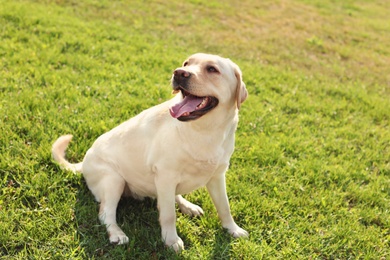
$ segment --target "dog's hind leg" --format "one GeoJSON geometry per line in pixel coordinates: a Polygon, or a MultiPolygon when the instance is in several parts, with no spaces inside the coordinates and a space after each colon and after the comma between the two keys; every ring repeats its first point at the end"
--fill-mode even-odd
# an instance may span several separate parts
{"type": "Polygon", "coordinates": [[[204,214],[202,208],[190,202],[184,198],[180,195],[176,195],[175,199],[179,207],[181,212],[190,216],[200,216],[204,214]]]}
{"type": "Polygon", "coordinates": [[[98,194],[94,194],[100,202],[99,218],[102,224],[105,224],[109,237],[110,242],[116,244],[123,244],[128,243],[129,239],[117,224],[116,219],[116,212],[118,203],[123,193],[125,186],[125,180],[121,177],[117,175],[105,175],[99,182],[98,194]]]}

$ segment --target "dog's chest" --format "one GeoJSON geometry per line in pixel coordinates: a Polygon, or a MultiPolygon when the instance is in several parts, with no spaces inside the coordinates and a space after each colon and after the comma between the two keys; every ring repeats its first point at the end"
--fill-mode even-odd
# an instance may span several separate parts
{"type": "Polygon", "coordinates": [[[185,194],[190,192],[201,187],[205,186],[209,181],[215,174],[221,174],[227,167],[227,163],[221,163],[219,158],[213,158],[206,160],[198,160],[191,162],[193,163],[186,164],[185,168],[182,170],[179,183],[178,182],[176,193],[179,194],[185,194]]]}
{"type": "Polygon", "coordinates": [[[234,135],[229,135],[230,138],[223,138],[219,142],[216,140],[221,139],[221,136],[211,138],[193,139],[184,146],[182,147],[185,152],[181,154],[179,161],[181,177],[177,187],[177,194],[184,194],[192,191],[206,185],[214,175],[223,174],[228,167],[230,158],[234,148],[234,135]],[[194,140],[198,141],[194,142],[194,140]]]}

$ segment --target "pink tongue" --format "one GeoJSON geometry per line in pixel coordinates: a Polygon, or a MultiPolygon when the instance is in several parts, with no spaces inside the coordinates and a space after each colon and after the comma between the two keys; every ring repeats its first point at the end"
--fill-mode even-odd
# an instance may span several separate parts
{"type": "Polygon", "coordinates": [[[175,105],[170,108],[170,113],[172,117],[177,118],[187,112],[191,112],[195,111],[196,107],[203,101],[203,98],[197,97],[192,95],[188,95],[179,103],[175,105]]]}

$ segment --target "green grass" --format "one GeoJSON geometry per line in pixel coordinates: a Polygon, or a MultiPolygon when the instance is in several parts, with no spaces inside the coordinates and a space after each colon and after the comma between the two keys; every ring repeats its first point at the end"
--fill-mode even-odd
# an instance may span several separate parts
{"type": "Polygon", "coordinates": [[[171,259],[177,257],[161,243],[156,202],[150,199],[141,202],[130,199],[122,200],[118,210],[118,221],[131,240],[126,246],[110,246],[104,227],[99,224],[97,216],[98,207],[81,176],[63,171],[51,160],[50,145],[59,135],[70,133],[75,136],[68,153],[70,160],[79,162],[96,137],[132,116],[171,97],[169,82],[172,71],[189,55],[196,52],[207,52],[229,57],[241,67],[251,97],[242,105],[235,152],[226,178],[233,216],[241,226],[250,232],[250,239],[233,240],[221,227],[214,208],[205,189],[198,190],[185,197],[202,206],[206,213],[202,218],[190,218],[178,212],[177,228],[186,248],[177,259],[390,259],[390,68],[390,20],[388,14],[390,7],[388,1],[257,1],[253,0],[233,1],[105,1],[8,1],[0,0],[0,23],[0,258],[5,259],[83,259],[87,258],[132,259],[171,259]]]}

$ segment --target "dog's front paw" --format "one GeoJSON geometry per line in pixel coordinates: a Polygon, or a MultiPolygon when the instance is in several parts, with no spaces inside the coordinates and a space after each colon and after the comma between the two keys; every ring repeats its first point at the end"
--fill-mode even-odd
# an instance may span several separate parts
{"type": "Polygon", "coordinates": [[[235,238],[243,237],[245,238],[249,237],[249,233],[245,230],[241,228],[237,225],[235,223],[234,227],[228,228],[228,230],[229,234],[230,234],[235,238]]]}
{"type": "Polygon", "coordinates": [[[182,252],[180,251],[184,250],[184,244],[181,238],[177,236],[176,238],[164,241],[166,246],[171,248],[177,253],[182,252]]]}
{"type": "Polygon", "coordinates": [[[111,232],[110,231],[109,237],[110,243],[119,245],[128,243],[129,242],[129,238],[126,236],[124,232],[120,230],[121,231],[111,232]]]}

